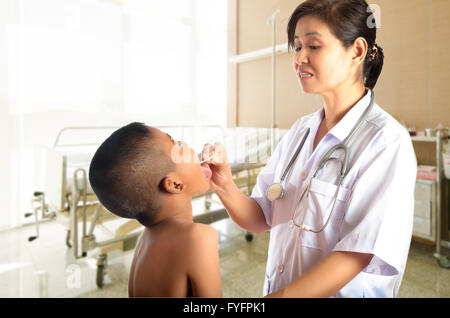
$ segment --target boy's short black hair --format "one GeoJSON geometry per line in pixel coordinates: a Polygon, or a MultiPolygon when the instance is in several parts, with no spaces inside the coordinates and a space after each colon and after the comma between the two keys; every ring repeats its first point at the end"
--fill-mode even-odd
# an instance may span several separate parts
{"type": "Polygon", "coordinates": [[[153,134],[149,127],[141,123],[134,122],[117,130],[100,145],[92,159],[89,170],[89,180],[93,190],[104,207],[113,213],[123,218],[137,219],[141,224],[149,226],[162,204],[162,200],[159,186],[164,177],[173,169],[174,165],[170,158],[166,155],[158,143],[153,141],[153,134]]]}

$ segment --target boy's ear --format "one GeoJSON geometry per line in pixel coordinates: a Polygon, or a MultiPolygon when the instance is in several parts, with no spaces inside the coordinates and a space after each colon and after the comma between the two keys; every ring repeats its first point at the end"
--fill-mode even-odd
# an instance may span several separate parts
{"type": "Polygon", "coordinates": [[[162,180],[161,185],[162,189],[166,192],[172,194],[178,194],[182,192],[184,190],[185,186],[182,182],[180,178],[178,176],[171,174],[169,174],[162,180]]]}

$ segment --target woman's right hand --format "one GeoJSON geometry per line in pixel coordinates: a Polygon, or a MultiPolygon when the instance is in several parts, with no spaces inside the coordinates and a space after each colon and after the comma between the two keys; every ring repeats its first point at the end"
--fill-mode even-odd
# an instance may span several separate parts
{"type": "Polygon", "coordinates": [[[218,193],[226,193],[229,188],[233,183],[230,165],[228,161],[227,154],[226,150],[222,144],[218,142],[216,142],[213,147],[210,143],[205,145],[202,151],[202,160],[212,158],[206,162],[213,173],[210,179],[210,187],[214,192],[218,193]]]}
{"type": "Polygon", "coordinates": [[[215,142],[214,147],[210,144],[205,145],[202,154],[202,160],[211,159],[207,161],[212,172],[210,180],[210,187],[219,197],[231,218],[238,226],[256,234],[262,233],[270,230],[270,226],[268,226],[261,208],[256,201],[241,192],[237,186],[233,182],[231,170],[226,151],[223,145],[215,142]]]}

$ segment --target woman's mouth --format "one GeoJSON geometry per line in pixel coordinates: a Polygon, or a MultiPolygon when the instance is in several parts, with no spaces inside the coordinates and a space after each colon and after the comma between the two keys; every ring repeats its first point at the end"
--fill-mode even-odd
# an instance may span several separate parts
{"type": "Polygon", "coordinates": [[[299,72],[299,78],[302,80],[306,80],[312,77],[313,75],[309,73],[301,72],[299,72]]]}

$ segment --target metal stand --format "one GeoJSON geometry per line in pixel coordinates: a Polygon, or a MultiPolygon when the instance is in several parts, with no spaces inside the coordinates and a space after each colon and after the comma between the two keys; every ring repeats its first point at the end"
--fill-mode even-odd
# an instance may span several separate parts
{"type": "MultiPolygon", "coordinates": [[[[450,264],[447,256],[441,255],[441,197],[442,175],[442,161],[441,157],[442,147],[442,143],[441,145],[442,139],[441,132],[442,131],[438,130],[436,135],[437,141],[436,139],[437,165],[437,199],[436,232],[436,251],[433,256],[437,259],[439,266],[446,269],[450,269],[450,264]]],[[[444,137],[448,139],[448,136],[444,137]]]]}
{"type": "Polygon", "coordinates": [[[271,140],[272,150],[273,151],[275,147],[275,138],[274,133],[276,126],[276,16],[280,13],[280,9],[277,9],[269,18],[266,23],[272,25],[272,126],[271,124],[272,132],[272,136],[271,140]]]}

